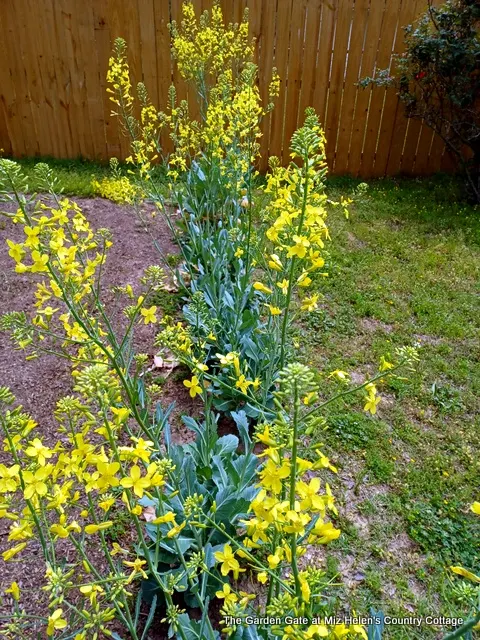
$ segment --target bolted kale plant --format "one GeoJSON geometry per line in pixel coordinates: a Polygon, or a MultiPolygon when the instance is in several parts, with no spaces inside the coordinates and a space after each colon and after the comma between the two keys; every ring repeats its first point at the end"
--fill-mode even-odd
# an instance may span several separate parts
{"type": "Polygon", "coordinates": [[[428,9],[416,22],[404,28],[405,52],[397,56],[392,70],[377,71],[373,78],[364,78],[359,84],[365,87],[372,83],[378,86],[394,86],[405,107],[406,117],[421,120],[438,134],[445,141],[447,148],[465,177],[469,196],[480,203],[480,3],[476,0],[449,0],[441,6],[433,6],[433,0],[429,0],[428,9]]]}

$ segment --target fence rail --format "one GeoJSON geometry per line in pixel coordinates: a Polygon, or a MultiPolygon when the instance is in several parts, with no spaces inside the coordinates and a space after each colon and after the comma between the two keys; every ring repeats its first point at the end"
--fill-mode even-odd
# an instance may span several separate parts
{"type": "MultiPolygon", "coordinates": [[[[419,122],[406,120],[394,90],[381,88],[362,89],[356,84],[360,78],[390,65],[394,54],[401,51],[403,40],[402,26],[412,22],[426,6],[426,0],[220,0],[227,21],[240,21],[245,6],[249,8],[251,34],[256,37],[261,92],[265,99],[271,66],[276,66],[282,79],[281,92],[275,110],[263,123],[262,152],[264,157],[274,154],[288,160],[288,142],[307,106],[315,107],[324,125],[328,142],[327,150],[330,169],[335,174],[351,174],[366,177],[400,174],[422,174],[451,169],[451,161],[441,140],[419,122]]],[[[128,153],[126,140],[122,139],[106,93],[106,73],[112,42],[117,35],[124,37],[129,45],[131,67],[135,81],[144,80],[155,105],[165,107],[168,88],[173,80],[178,85],[180,98],[189,95],[170,60],[168,22],[179,18],[182,0],[1,0],[0,5],[0,147],[4,154],[19,156],[49,155],[62,158],[82,157],[105,160],[112,156],[125,157],[128,153]]],[[[198,12],[210,8],[213,0],[193,0],[198,12]]]]}

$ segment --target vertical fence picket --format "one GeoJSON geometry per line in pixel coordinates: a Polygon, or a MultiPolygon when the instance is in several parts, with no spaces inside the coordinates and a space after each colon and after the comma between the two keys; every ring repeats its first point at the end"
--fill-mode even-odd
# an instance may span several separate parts
{"type": "MultiPolygon", "coordinates": [[[[386,95],[386,89],[379,87],[372,87],[371,101],[368,116],[368,121],[365,138],[364,146],[362,154],[361,175],[367,177],[374,175],[374,169],[375,157],[378,146],[382,146],[384,142],[379,136],[386,95]]],[[[388,67],[390,61],[395,38],[396,30],[398,23],[398,14],[401,0],[388,0],[385,6],[378,48],[375,65],[377,71],[388,67]]]]}
{"type": "Polygon", "coordinates": [[[338,116],[336,150],[333,171],[340,174],[345,173],[349,170],[349,156],[350,142],[355,121],[354,116],[356,107],[358,90],[358,82],[360,78],[365,31],[367,25],[370,0],[355,0],[352,23],[348,49],[348,58],[344,81],[342,104],[338,116]]]}
{"type": "Polygon", "coordinates": [[[280,88],[280,94],[277,100],[276,107],[272,115],[270,150],[271,154],[281,157],[283,148],[284,120],[286,105],[286,99],[287,91],[286,80],[288,72],[288,52],[290,39],[290,25],[292,9],[295,0],[278,0],[277,11],[277,26],[275,43],[274,66],[276,66],[281,79],[280,88]]]}
{"type": "Polygon", "coordinates": [[[327,160],[329,167],[333,168],[338,127],[340,124],[339,120],[341,113],[344,83],[345,79],[348,47],[351,34],[354,0],[341,0],[338,4],[337,18],[335,32],[335,38],[332,59],[325,127],[325,131],[327,142],[327,160]]]}

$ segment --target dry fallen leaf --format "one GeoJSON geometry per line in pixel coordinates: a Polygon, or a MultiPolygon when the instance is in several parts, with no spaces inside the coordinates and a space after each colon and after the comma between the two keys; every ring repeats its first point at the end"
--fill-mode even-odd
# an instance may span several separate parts
{"type": "Polygon", "coordinates": [[[162,288],[166,291],[171,293],[176,292],[174,293],[178,292],[177,280],[175,276],[174,277],[174,283],[172,284],[168,283],[164,284],[162,288]]]}
{"type": "Polygon", "coordinates": [[[156,517],[156,512],[154,507],[152,506],[147,506],[143,511],[143,516],[146,521],[149,522],[153,521],[156,517]]]}
{"type": "Polygon", "coordinates": [[[153,369],[159,369],[165,371],[166,375],[170,374],[172,370],[180,365],[179,361],[175,359],[174,355],[170,352],[163,353],[164,357],[158,354],[154,355],[154,364],[153,369]]]}

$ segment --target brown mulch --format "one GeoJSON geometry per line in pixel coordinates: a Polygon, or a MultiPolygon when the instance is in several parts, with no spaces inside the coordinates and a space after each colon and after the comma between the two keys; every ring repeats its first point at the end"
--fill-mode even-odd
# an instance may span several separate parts
{"type": "MultiPolygon", "coordinates": [[[[26,361],[23,351],[16,351],[7,335],[0,332],[0,385],[7,385],[15,395],[19,404],[39,423],[33,435],[39,436],[51,447],[59,438],[53,416],[56,400],[72,392],[72,380],[69,362],[53,356],[45,355],[33,360],[26,361]]],[[[135,290],[146,266],[161,263],[158,251],[153,245],[151,237],[138,221],[131,207],[117,205],[107,200],[74,198],[95,229],[106,227],[113,233],[113,245],[109,252],[103,278],[106,307],[113,303],[113,295],[109,290],[112,286],[131,284],[135,290]]],[[[39,544],[31,541],[26,550],[7,564],[0,556],[0,596],[14,579],[24,592],[24,603],[29,614],[45,615],[47,596],[39,588],[44,582],[45,567],[39,544]]],[[[35,280],[30,274],[21,275],[14,272],[14,265],[5,243],[7,238],[18,242],[23,240],[23,233],[20,227],[0,218],[0,314],[9,311],[32,311],[34,302],[35,280]]],[[[180,414],[199,415],[198,405],[190,399],[184,385],[172,375],[165,384],[162,395],[162,405],[166,408],[171,401],[176,403],[172,424],[172,438],[179,443],[192,440],[192,435],[181,425],[180,414]]],[[[152,223],[151,230],[163,255],[175,253],[177,249],[165,222],[158,216],[152,223]]],[[[153,325],[139,327],[137,346],[153,359],[154,352],[153,341],[156,329],[153,325]]],[[[0,553],[14,544],[8,541],[8,521],[0,521],[0,553]]],[[[0,615],[9,615],[12,609],[12,600],[5,596],[0,603],[0,615]]],[[[164,625],[155,624],[148,638],[163,638],[164,625]]],[[[120,325],[122,321],[121,309],[113,312],[114,324],[120,325]]],[[[0,461],[9,463],[4,454],[0,452],[0,461]]],[[[119,634],[126,638],[125,632],[119,634]]]]}

